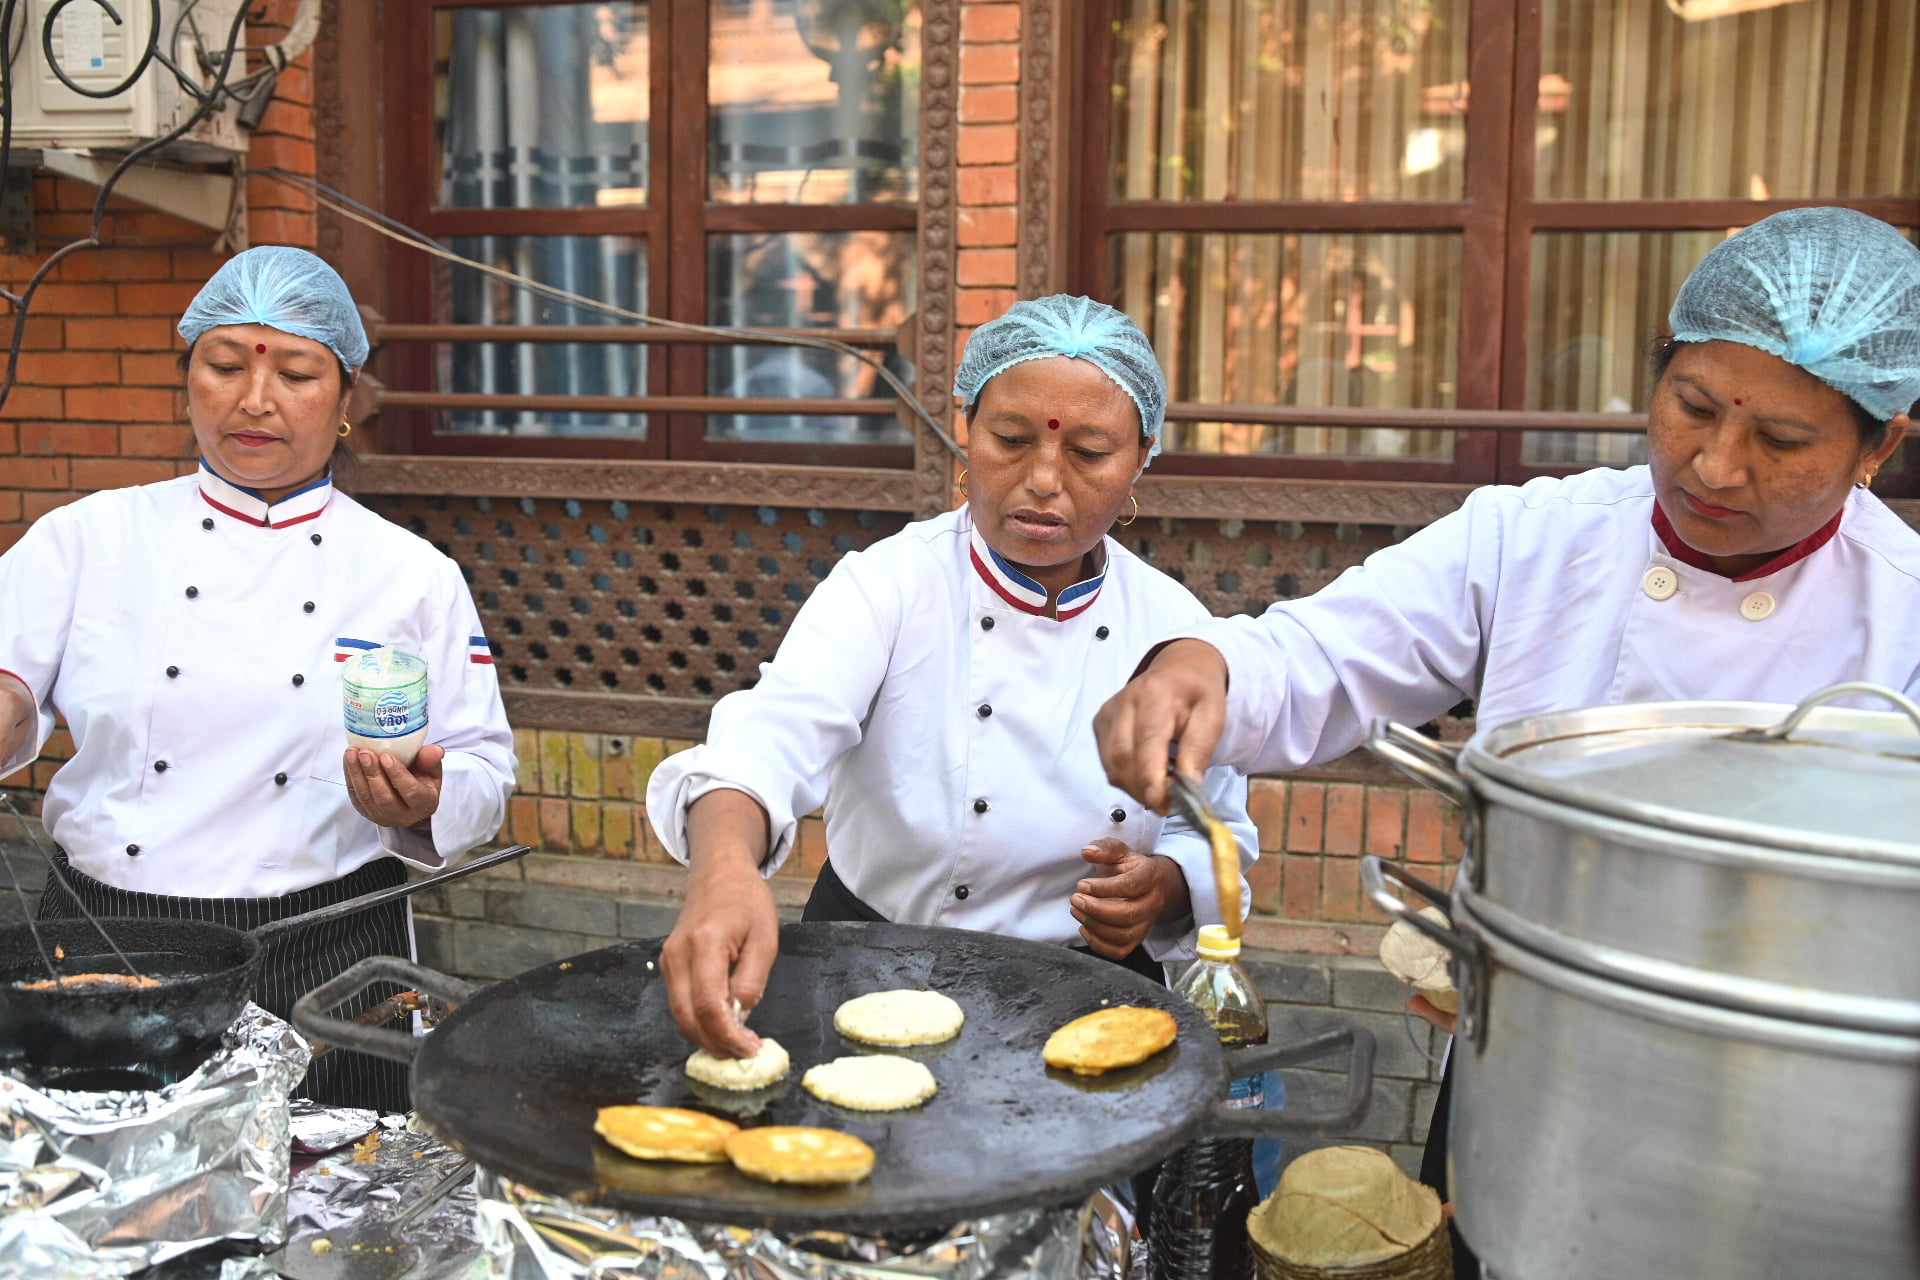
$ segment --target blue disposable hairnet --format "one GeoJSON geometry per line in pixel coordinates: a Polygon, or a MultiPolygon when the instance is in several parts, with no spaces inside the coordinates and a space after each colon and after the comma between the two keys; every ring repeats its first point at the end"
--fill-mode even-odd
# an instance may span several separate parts
{"type": "Polygon", "coordinates": [[[190,345],[214,327],[257,324],[322,343],[334,352],[350,373],[357,373],[368,357],[369,342],[357,308],[342,277],[322,259],[307,250],[283,246],[263,246],[247,250],[225,262],[197,294],[176,327],[190,345]]]}
{"type": "Polygon", "coordinates": [[[1168,386],[1148,338],[1126,313],[1086,297],[1063,294],[1016,302],[1007,312],[973,330],[955,378],[955,398],[971,413],[987,383],[1014,364],[1061,355],[1085,360],[1097,367],[1127,393],[1138,411],[1143,436],[1151,439],[1148,462],[1160,453],[1168,386]]]}
{"type": "Polygon", "coordinates": [[[1755,347],[1806,370],[1856,402],[1877,421],[1886,422],[1920,401],[1920,249],[1884,222],[1848,209],[1822,207],[1787,210],[1762,220],[1717,245],[1691,273],[1676,297],[1668,320],[1676,340],[1684,342],[1728,341],[1755,347]]]}

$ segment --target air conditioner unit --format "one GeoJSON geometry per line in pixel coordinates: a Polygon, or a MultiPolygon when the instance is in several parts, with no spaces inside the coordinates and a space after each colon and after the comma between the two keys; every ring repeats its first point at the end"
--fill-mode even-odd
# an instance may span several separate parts
{"type": "MultiPolygon", "coordinates": [[[[48,64],[45,21],[56,0],[25,0],[5,45],[12,69],[14,147],[26,149],[125,150],[166,134],[184,122],[200,104],[156,57],[132,86],[110,98],[93,98],[67,87],[48,64]]],[[[118,24],[96,0],[73,0],[54,17],[50,44],[55,61],[71,80],[88,90],[103,91],[123,82],[140,62],[152,38],[153,6],[139,1],[117,3],[118,24]]],[[[224,51],[229,29],[243,0],[161,0],[158,48],[202,90],[211,86],[216,75],[203,64],[203,57],[216,60],[224,51]]],[[[247,140],[236,121],[236,106],[230,100],[170,150],[175,160],[213,162],[246,150],[247,140]]],[[[236,66],[228,81],[238,80],[243,69],[236,66]]]]}

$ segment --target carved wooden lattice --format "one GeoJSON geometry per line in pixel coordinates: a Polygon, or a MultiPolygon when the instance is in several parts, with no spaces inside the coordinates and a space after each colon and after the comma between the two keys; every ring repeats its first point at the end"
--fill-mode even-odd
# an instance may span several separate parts
{"type": "Polygon", "coordinates": [[[426,538],[462,565],[483,620],[503,687],[710,700],[753,683],[760,662],[771,657],[799,606],[842,555],[898,530],[906,520],[901,514],[787,508],[536,499],[367,496],[365,500],[380,513],[426,538]]]}
{"type": "Polygon", "coordinates": [[[1114,537],[1141,557],[1186,585],[1215,616],[1243,613],[1259,614],[1274,602],[1311,594],[1372,552],[1395,541],[1394,529],[1374,526],[1311,524],[1233,519],[1145,518],[1128,527],[1113,529],[1114,537]]]}

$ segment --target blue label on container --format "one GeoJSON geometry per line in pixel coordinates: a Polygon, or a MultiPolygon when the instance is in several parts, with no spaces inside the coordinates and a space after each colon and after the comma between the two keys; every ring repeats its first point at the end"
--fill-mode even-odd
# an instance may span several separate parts
{"type": "Polygon", "coordinates": [[[1265,1075],[1263,1073],[1234,1079],[1230,1082],[1226,1104],[1228,1109],[1263,1109],[1265,1100],[1265,1075]]]}
{"type": "Polygon", "coordinates": [[[386,691],[369,700],[348,694],[345,704],[345,724],[349,732],[364,738],[398,738],[424,728],[427,722],[428,704],[423,686],[386,691]]]}

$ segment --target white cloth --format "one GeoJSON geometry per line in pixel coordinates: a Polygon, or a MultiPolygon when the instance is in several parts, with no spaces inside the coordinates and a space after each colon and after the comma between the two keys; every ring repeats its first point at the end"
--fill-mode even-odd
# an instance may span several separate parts
{"type": "Polygon", "coordinates": [[[1375,717],[1419,725],[1471,697],[1482,729],[1551,711],[1651,700],[1722,699],[1792,703],[1829,684],[1862,679],[1920,695],[1920,536],[1865,490],[1852,491],[1835,535],[1808,555],[1762,576],[1735,581],[1689,564],[1663,543],[1652,527],[1654,497],[1648,469],[1639,467],[1477,490],[1460,510],[1369,558],[1311,597],[1275,605],[1261,616],[1217,620],[1188,632],[1220,648],[1230,672],[1227,724],[1215,759],[1253,772],[1286,772],[1339,757],[1360,745],[1375,717]]]}
{"type": "MultiPolygon", "coordinates": [[[[434,869],[497,833],[516,771],[511,735],[473,602],[457,566],[432,546],[322,483],[272,506],[203,469],[194,476],[89,496],[40,518],[0,561],[0,667],[22,678],[40,706],[40,726],[26,758],[39,753],[58,713],[68,721],[77,749],[48,788],[43,814],[50,832],[79,870],[116,888],[174,896],[251,897],[280,895],[341,877],[386,852],[434,869]],[[427,660],[430,686],[428,739],[446,748],[442,797],[427,838],[413,831],[378,829],[353,810],[344,779],[340,641],[397,645],[427,660]]],[[[1,774],[25,760],[0,761],[1,774]]]]}
{"type": "MultiPolygon", "coordinates": [[[[1182,866],[1198,924],[1221,920],[1206,839],[1182,821],[1163,819],[1106,782],[1091,725],[1100,705],[1123,685],[1149,643],[1207,616],[1190,592],[1108,538],[1105,584],[1066,622],[1028,613],[973,566],[973,525],[965,509],[921,522],[843,559],[811,595],[754,689],[730,694],[715,706],[705,744],[669,758],[652,774],[646,812],[666,850],[686,861],[685,816],[689,803],[715,788],[735,788],[755,798],[771,818],[770,875],[792,852],[797,820],[825,801],[832,866],[853,894],[892,922],[958,927],[1053,943],[1080,941],[1068,904],[1076,883],[1094,872],[1079,851],[1102,836],[1168,856],[1182,866]]],[[[1246,780],[1229,769],[1213,769],[1204,782],[1211,802],[1239,839],[1243,872],[1257,856],[1258,841],[1246,811],[1246,780]]],[[[1148,954],[1161,961],[1190,955],[1195,919],[1162,922],[1146,940],[1148,954]]]]}

